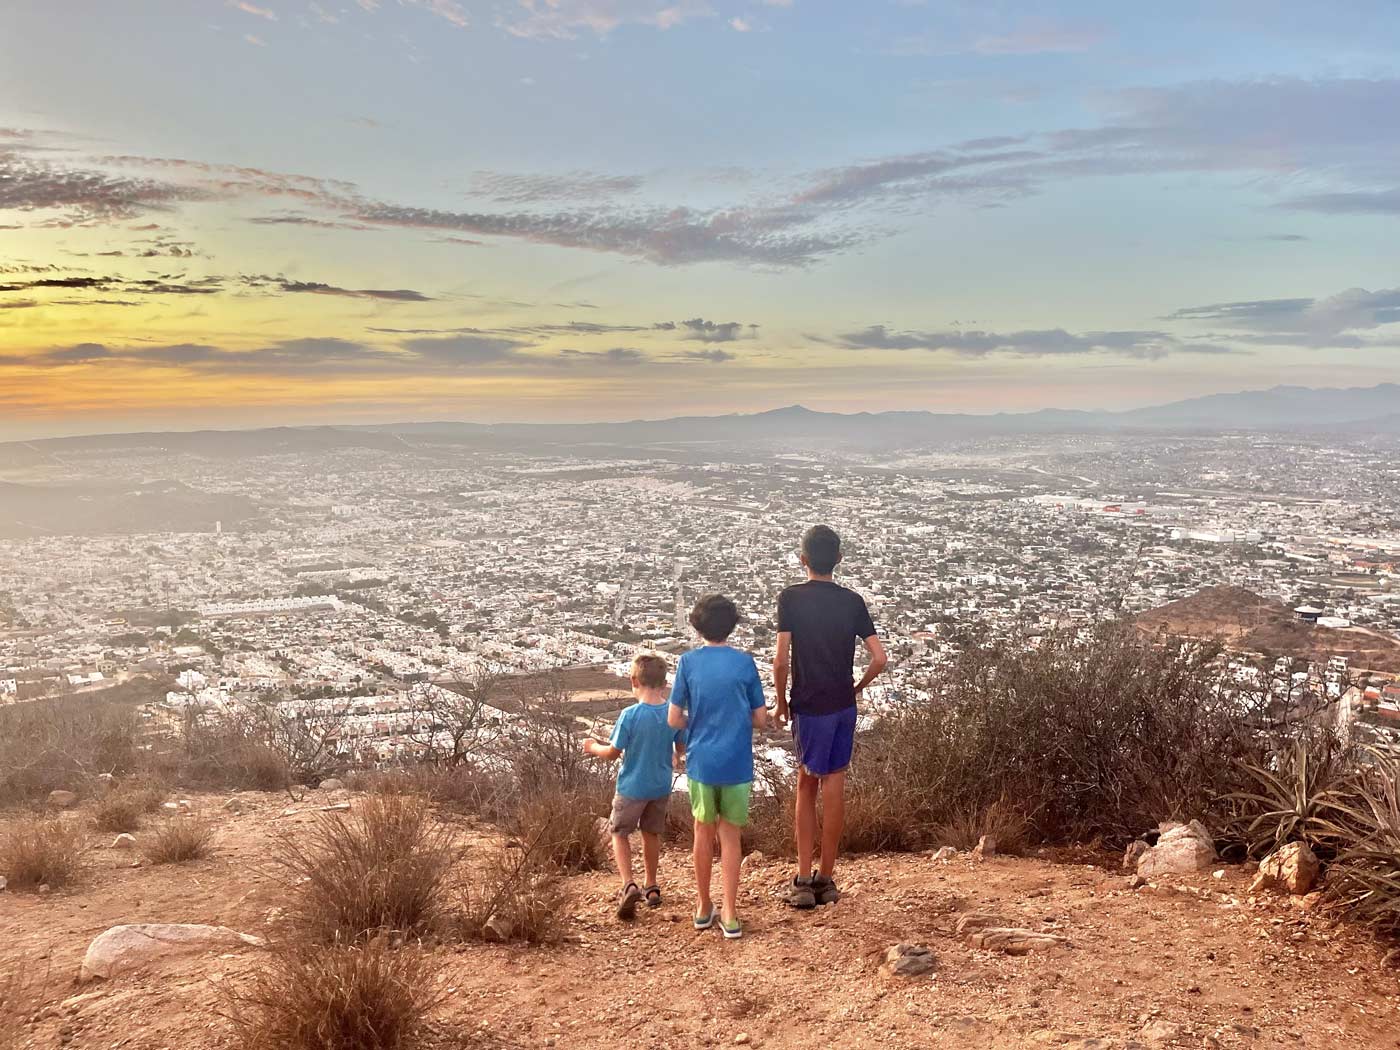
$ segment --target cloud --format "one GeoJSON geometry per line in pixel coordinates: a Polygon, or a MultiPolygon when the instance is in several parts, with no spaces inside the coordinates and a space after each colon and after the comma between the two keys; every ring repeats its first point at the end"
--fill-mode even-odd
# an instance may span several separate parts
{"type": "Polygon", "coordinates": [[[1292,197],[1281,201],[1279,206],[1291,209],[1337,215],[1377,215],[1400,216],[1400,187],[1371,191],[1348,191],[1310,194],[1292,197]]]}
{"type": "Polygon", "coordinates": [[[643,178],[633,175],[607,175],[583,171],[560,174],[516,174],[481,171],[474,175],[471,186],[473,195],[485,197],[500,203],[525,204],[547,201],[597,201],[634,193],[643,186],[643,178]]]}
{"type": "Polygon", "coordinates": [[[262,48],[267,46],[266,41],[261,37],[255,34],[250,33],[243,36],[244,41],[254,46],[262,48]]]}
{"type": "Polygon", "coordinates": [[[227,0],[228,6],[248,14],[273,22],[278,20],[276,13],[269,9],[257,5],[246,0],[227,0]]]}
{"type": "Polygon", "coordinates": [[[33,308],[39,305],[37,301],[32,299],[24,299],[22,300],[0,301],[0,310],[33,308]]]}
{"type": "Polygon", "coordinates": [[[195,188],[178,186],[145,178],[122,177],[95,170],[37,161],[12,154],[0,153],[0,211],[58,211],[66,213],[65,225],[82,225],[123,221],[149,211],[167,211],[177,202],[205,199],[208,194],[195,188]]]}
{"type": "Polygon", "coordinates": [[[755,325],[746,326],[738,322],[728,322],[718,323],[701,318],[694,318],[680,323],[680,327],[686,331],[684,338],[708,342],[730,342],[744,337],[744,328],[755,329],[755,325]]]}
{"type": "Polygon", "coordinates": [[[603,37],[623,26],[636,25],[666,30],[691,19],[714,16],[714,10],[703,0],[518,0],[514,9],[498,16],[497,25],[513,35],[522,37],[570,39],[584,31],[603,37]]]}
{"type": "Polygon", "coordinates": [[[1250,334],[1239,338],[1258,345],[1291,345],[1315,348],[1362,348],[1376,343],[1357,334],[1400,323],[1400,288],[1371,291],[1361,288],[1351,288],[1325,298],[1285,298],[1224,302],[1183,308],[1169,315],[1168,321],[1203,322],[1250,334]]]}
{"type": "Polygon", "coordinates": [[[727,362],[735,358],[734,354],[719,348],[685,351],[672,355],[676,359],[717,363],[727,362]]]}
{"type": "Polygon", "coordinates": [[[911,350],[952,353],[959,356],[980,358],[998,354],[1026,357],[1047,357],[1088,354],[1105,354],[1152,360],[1176,353],[1207,354],[1225,354],[1239,352],[1228,347],[1210,343],[1182,342],[1169,333],[1158,331],[1105,331],[1077,334],[1061,329],[1027,330],[1003,333],[974,329],[957,329],[938,331],[898,331],[876,324],[862,330],[843,334],[831,340],[821,340],[846,349],[911,350]]]}
{"type": "Polygon", "coordinates": [[[706,262],[735,262],[780,268],[805,266],[854,243],[854,235],[832,231],[799,232],[813,217],[786,210],[745,209],[699,212],[682,207],[626,212],[557,212],[552,214],[465,212],[369,203],[353,212],[353,220],[378,225],[450,231],[483,236],[505,237],[644,259],[662,265],[682,265],[706,262]]]}
{"type": "Polygon", "coordinates": [[[433,302],[433,297],[411,289],[349,289],[318,282],[288,280],[283,278],[249,277],[243,279],[252,287],[272,286],[288,293],[299,293],[405,302],[433,302]]]}
{"type": "Polygon", "coordinates": [[[750,20],[739,16],[735,16],[730,19],[728,23],[731,29],[740,33],[747,33],[751,31],[753,27],[750,20]]]}
{"type": "Polygon", "coordinates": [[[330,220],[295,214],[281,215],[253,216],[244,220],[252,224],[270,226],[286,225],[325,229],[336,229],[360,231],[369,231],[377,228],[359,223],[330,220]]]}
{"type": "Polygon", "coordinates": [[[402,345],[406,350],[424,360],[455,365],[497,363],[520,358],[520,349],[531,345],[523,341],[487,335],[462,334],[438,338],[417,338],[406,340],[402,345]]]}
{"type": "Polygon", "coordinates": [[[638,349],[620,347],[596,352],[571,349],[563,349],[558,352],[562,360],[569,362],[591,362],[609,365],[636,365],[649,360],[646,354],[638,349]]]}
{"type": "Polygon", "coordinates": [[[1073,26],[1042,20],[1028,20],[1007,34],[982,36],[973,43],[971,51],[983,55],[1024,55],[1048,53],[1071,53],[1088,51],[1105,39],[1107,34],[1101,28],[1089,26],[1073,26]]]}

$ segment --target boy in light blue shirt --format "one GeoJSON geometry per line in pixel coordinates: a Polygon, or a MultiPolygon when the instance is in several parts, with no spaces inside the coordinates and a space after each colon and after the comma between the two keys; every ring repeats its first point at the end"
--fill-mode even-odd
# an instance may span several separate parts
{"type": "Polygon", "coordinates": [[[695,821],[694,854],[698,907],[694,922],[696,929],[708,929],[717,922],[711,895],[711,877],[716,837],[721,849],[723,896],[719,924],[726,940],[742,937],[742,926],[736,912],[741,856],[741,828],[747,824],[753,775],[753,729],[765,727],[768,717],[761,683],[753,657],[726,644],[738,620],[738,611],[729,598],[714,593],[701,598],[690,614],[690,622],[706,644],[681,656],[670,698],[669,725],[688,732],[688,774],[692,813],[695,821]]]}
{"type": "Polygon", "coordinates": [[[659,907],[662,901],[658,880],[660,842],[667,826],[667,808],[672,788],[672,774],[685,752],[685,735],[668,724],[666,693],[667,664],[663,658],[654,654],[639,654],[633,661],[630,680],[637,702],[619,714],[608,745],[592,739],[584,740],[583,752],[608,761],[622,757],[609,825],[616,862],[623,882],[616,915],[622,920],[634,919],[637,905],[645,898],[650,907],[659,907]],[[630,833],[641,829],[646,889],[642,891],[633,879],[630,833]]]}

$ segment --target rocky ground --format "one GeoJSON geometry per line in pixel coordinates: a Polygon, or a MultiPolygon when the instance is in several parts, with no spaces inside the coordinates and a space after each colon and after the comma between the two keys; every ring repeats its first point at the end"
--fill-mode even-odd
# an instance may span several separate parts
{"type": "MultiPolygon", "coordinates": [[[[603,873],[567,879],[572,911],[565,944],[549,947],[474,945],[434,948],[445,962],[446,1004],[433,1016],[434,1041],[442,1047],[680,1048],[698,1045],[1006,1048],[1064,1046],[1083,1050],[1156,1046],[1361,1048],[1400,1047],[1400,972],[1383,964],[1386,946],[1330,922],[1294,897],[1248,894],[1252,872],[1236,866],[1189,876],[1161,876],[1136,889],[1111,858],[870,856],[851,861],[841,873],[845,899],[813,913],[792,913],[780,901],[787,865],[748,858],[742,900],[747,936],[737,943],[691,929],[688,856],[671,850],[663,858],[664,905],[624,927],[612,917],[614,877],[603,873]],[[1054,935],[1022,957],[970,944],[987,923],[1054,935]],[[891,974],[886,952],[899,942],[921,948],[899,967],[914,975],[891,974]]],[[[133,853],[107,848],[114,837],[93,832],[89,874],[81,885],[48,894],[0,893],[0,975],[18,971],[43,997],[38,1019],[20,1030],[17,1046],[191,1050],[235,1046],[218,993],[258,964],[258,948],[228,947],[170,957],[150,971],[79,986],[76,977],[89,942],[116,923],[211,923],[255,935],[267,932],[279,910],[278,889],[263,870],[272,833],[306,827],[311,813],[286,814],[288,797],[244,793],[241,814],[224,810],[225,796],[190,799],[219,825],[212,858],[183,865],[133,867],[133,853]]],[[[354,799],[315,791],[298,808],[354,799]]],[[[65,819],[87,821],[81,806],[65,819]]]]}

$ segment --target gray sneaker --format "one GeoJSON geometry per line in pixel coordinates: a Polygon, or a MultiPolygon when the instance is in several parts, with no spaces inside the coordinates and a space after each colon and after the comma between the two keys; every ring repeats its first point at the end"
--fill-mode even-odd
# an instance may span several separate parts
{"type": "Polygon", "coordinates": [[[814,880],[811,876],[805,877],[795,877],[789,888],[786,903],[791,907],[804,910],[815,908],[817,899],[814,889],[814,880]]]}
{"type": "Polygon", "coordinates": [[[833,904],[840,900],[841,894],[833,879],[819,874],[812,879],[812,890],[817,904],[822,905],[833,904]]]}

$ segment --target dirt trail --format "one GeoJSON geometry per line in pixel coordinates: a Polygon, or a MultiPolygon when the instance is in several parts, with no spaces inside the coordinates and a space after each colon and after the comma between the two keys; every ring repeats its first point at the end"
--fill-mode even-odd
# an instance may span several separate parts
{"type": "MultiPolygon", "coordinates": [[[[572,905],[568,943],[556,947],[472,946],[435,949],[446,963],[447,1002],[433,1019],[440,1047],[491,1046],[589,1048],[749,1045],[795,1050],[821,1046],[1022,1048],[1044,1045],[1120,1050],[1137,1046],[1365,1048],[1400,1047],[1400,973],[1382,968],[1380,945],[1279,898],[1249,903],[1246,871],[1231,866],[1221,881],[1205,874],[1134,892],[1123,877],[1099,867],[1010,857],[935,863],[927,856],[874,856],[855,859],[841,872],[845,899],[815,913],[793,913],[780,903],[787,866],[749,858],[741,907],[747,935],[737,943],[691,929],[688,856],[669,850],[662,860],[666,904],[624,927],[612,918],[614,876],[598,874],[567,879],[572,905]],[[952,930],[960,913],[992,912],[1014,925],[1060,934],[1070,945],[1017,958],[966,947],[952,930]],[[880,955],[896,941],[928,945],[938,958],[934,974],[906,980],[879,973],[880,955]]],[[[311,815],[282,817],[286,796],[242,794],[247,810],[238,816],[219,809],[224,796],[192,799],[220,825],[213,858],[185,866],[131,867],[132,854],[105,849],[110,836],[93,832],[92,870],[85,885],[50,895],[0,893],[0,975],[16,968],[46,984],[44,1017],[25,1031],[19,1046],[196,1050],[236,1045],[218,1007],[218,987],[257,965],[256,950],[174,959],[158,971],[78,990],[74,977],[90,939],[117,922],[210,922],[262,934],[276,914],[279,890],[259,871],[275,828],[296,828],[311,815]]],[[[330,801],[318,791],[307,804],[330,801]]]]}

